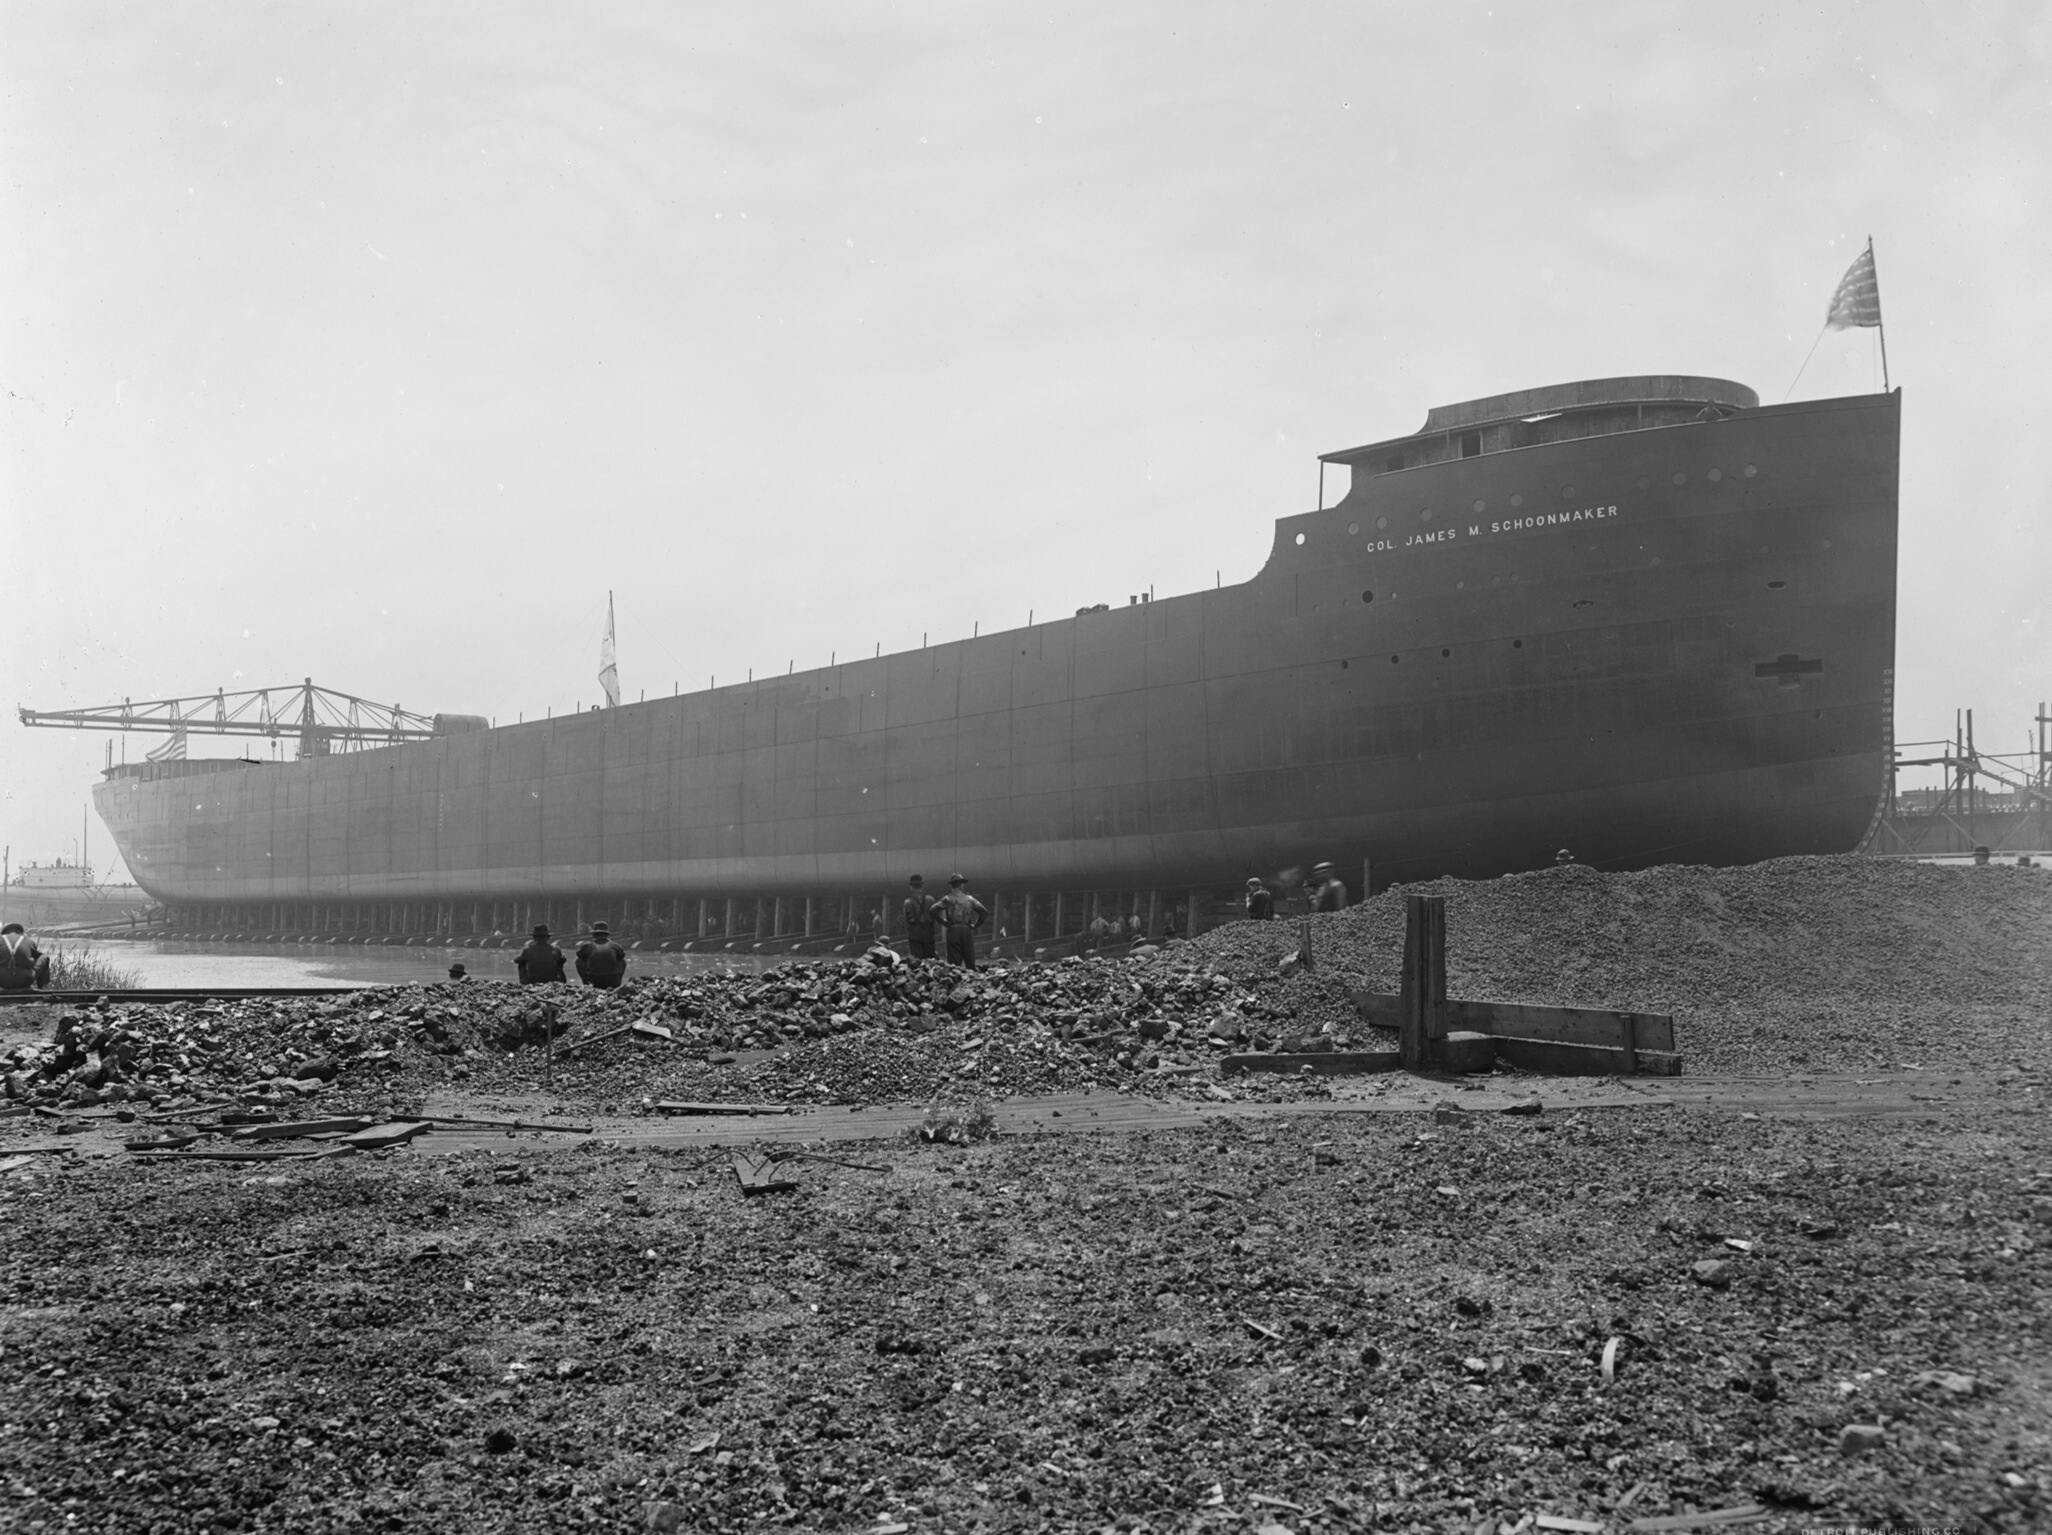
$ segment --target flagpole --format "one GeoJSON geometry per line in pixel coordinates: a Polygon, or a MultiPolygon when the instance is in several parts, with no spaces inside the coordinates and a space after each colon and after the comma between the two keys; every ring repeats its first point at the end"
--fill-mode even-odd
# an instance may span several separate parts
{"type": "Polygon", "coordinates": [[[1885,339],[1885,321],[1882,317],[1883,312],[1880,308],[1878,294],[1878,269],[1873,266],[1873,240],[1870,234],[1868,245],[1869,266],[1875,271],[1876,326],[1878,334],[1884,373],[1884,393],[1891,393],[1885,339]]]}

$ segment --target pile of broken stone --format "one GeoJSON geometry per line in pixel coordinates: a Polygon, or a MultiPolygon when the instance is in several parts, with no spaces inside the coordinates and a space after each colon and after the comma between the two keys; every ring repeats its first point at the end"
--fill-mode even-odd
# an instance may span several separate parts
{"type": "Polygon", "coordinates": [[[157,1109],[228,1096],[284,1103],[341,1087],[391,1101],[453,1081],[501,1089],[534,1086],[543,1076],[577,1096],[629,1100],[683,1080],[696,1096],[756,1096],[773,1089],[794,1102],[879,1101],[964,1089],[1004,1096],[1109,1085],[1167,1094],[1208,1091],[1219,1056],[1232,1050],[1344,1048],[1351,1036],[1345,1018],[1330,1017],[1329,997],[1268,979],[1239,980],[1206,965],[1193,950],[1180,964],[1096,957],[994,966],[974,972],[909,962],[881,948],[858,959],[675,978],[635,978],[617,990],[479,983],[368,989],[350,996],[42,1008],[55,1016],[49,1037],[0,1055],[0,1087],[12,1102],[73,1109],[112,1104],[157,1109]]]}

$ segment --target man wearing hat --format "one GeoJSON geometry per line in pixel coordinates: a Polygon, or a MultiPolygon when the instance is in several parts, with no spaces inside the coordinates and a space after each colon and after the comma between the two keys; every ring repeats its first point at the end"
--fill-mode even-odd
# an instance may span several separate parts
{"type": "Polygon", "coordinates": [[[448,970],[448,981],[453,984],[468,981],[467,968],[462,962],[452,963],[448,970]]]}
{"type": "Polygon", "coordinates": [[[908,956],[915,960],[930,960],[935,958],[935,930],[940,901],[925,891],[921,874],[909,876],[910,893],[904,903],[903,912],[907,933],[908,956]]]}
{"type": "Polygon", "coordinates": [[[1348,890],[1338,876],[1335,866],[1329,862],[1320,862],[1314,866],[1311,872],[1312,897],[1311,908],[1314,912],[1338,912],[1348,905],[1348,890]]]}
{"type": "Polygon", "coordinates": [[[23,924],[9,921],[0,931],[0,989],[12,990],[47,989],[50,983],[50,957],[42,953],[33,938],[26,934],[23,924]]]}
{"type": "Polygon", "coordinates": [[[617,988],[622,981],[627,964],[627,952],[611,939],[608,924],[602,921],[592,923],[590,939],[580,943],[576,951],[576,966],[580,979],[589,985],[605,989],[617,988]]]}
{"type": "Polygon", "coordinates": [[[516,958],[516,967],[522,985],[564,981],[565,977],[565,958],[561,950],[553,944],[548,926],[537,924],[532,931],[532,937],[516,958]]]}
{"type": "Polygon", "coordinates": [[[1274,916],[1273,897],[1259,877],[1249,877],[1244,901],[1246,915],[1249,920],[1262,921],[1272,920],[1274,916]]]}
{"type": "Polygon", "coordinates": [[[966,890],[966,876],[956,872],[949,879],[950,891],[937,904],[937,914],[946,927],[946,961],[974,970],[976,966],[974,932],[988,919],[987,909],[966,890]]]}

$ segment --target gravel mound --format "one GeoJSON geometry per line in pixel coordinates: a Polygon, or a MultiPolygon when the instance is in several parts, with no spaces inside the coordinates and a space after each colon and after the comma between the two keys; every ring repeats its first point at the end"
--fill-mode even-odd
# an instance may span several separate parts
{"type": "MultiPolygon", "coordinates": [[[[2052,876],[2028,868],[1944,866],[1846,856],[1780,859],[1741,868],[1665,867],[1617,875],[1569,865],[1477,883],[1448,880],[1402,886],[1348,911],[1307,919],[1327,1007],[1344,1006],[1347,985],[1394,992],[1399,984],[1406,895],[1445,896],[1449,994],[1475,999],[1671,1013],[1687,1071],[1775,1074],[1790,1068],[1840,1072],[1917,1065],[2046,1068],[2052,1007],[2052,876]]],[[[1272,975],[1279,956],[1296,948],[1300,922],[1237,925],[1203,934],[1189,944],[1208,964],[1235,978],[1272,975]]]]}

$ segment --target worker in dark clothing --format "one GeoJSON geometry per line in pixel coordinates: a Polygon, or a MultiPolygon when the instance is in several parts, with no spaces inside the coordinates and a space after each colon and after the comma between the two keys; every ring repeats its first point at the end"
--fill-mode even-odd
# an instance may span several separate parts
{"type": "Polygon", "coordinates": [[[1314,866],[1311,877],[1311,909],[1315,912],[1338,912],[1348,905],[1348,893],[1345,884],[1340,879],[1334,865],[1328,862],[1322,862],[1314,866]]]}
{"type": "Polygon", "coordinates": [[[26,934],[23,923],[11,922],[0,928],[0,989],[15,991],[49,988],[51,959],[42,953],[33,938],[26,934]]]}
{"type": "Polygon", "coordinates": [[[958,873],[950,876],[950,892],[937,903],[937,911],[946,931],[946,961],[974,970],[976,966],[974,932],[988,919],[987,909],[966,890],[966,877],[958,873]]]}
{"type": "Polygon", "coordinates": [[[1245,901],[1246,916],[1249,920],[1262,921],[1272,920],[1274,916],[1273,896],[1258,877],[1249,877],[1245,901]]]}
{"type": "Polygon", "coordinates": [[[600,921],[592,923],[591,938],[579,944],[576,951],[576,966],[579,977],[585,984],[604,989],[617,988],[623,979],[627,964],[627,951],[611,939],[608,923],[600,921]]]}
{"type": "Polygon", "coordinates": [[[516,967],[522,985],[564,981],[565,977],[565,956],[551,941],[550,931],[545,924],[533,927],[531,939],[516,957],[516,967]]]}
{"type": "Polygon", "coordinates": [[[940,902],[923,889],[923,876],[915,874],[909,878],[910,892],[903,907],[910,957],[914,960],[935,958],[935,932],[940,902]]]}

